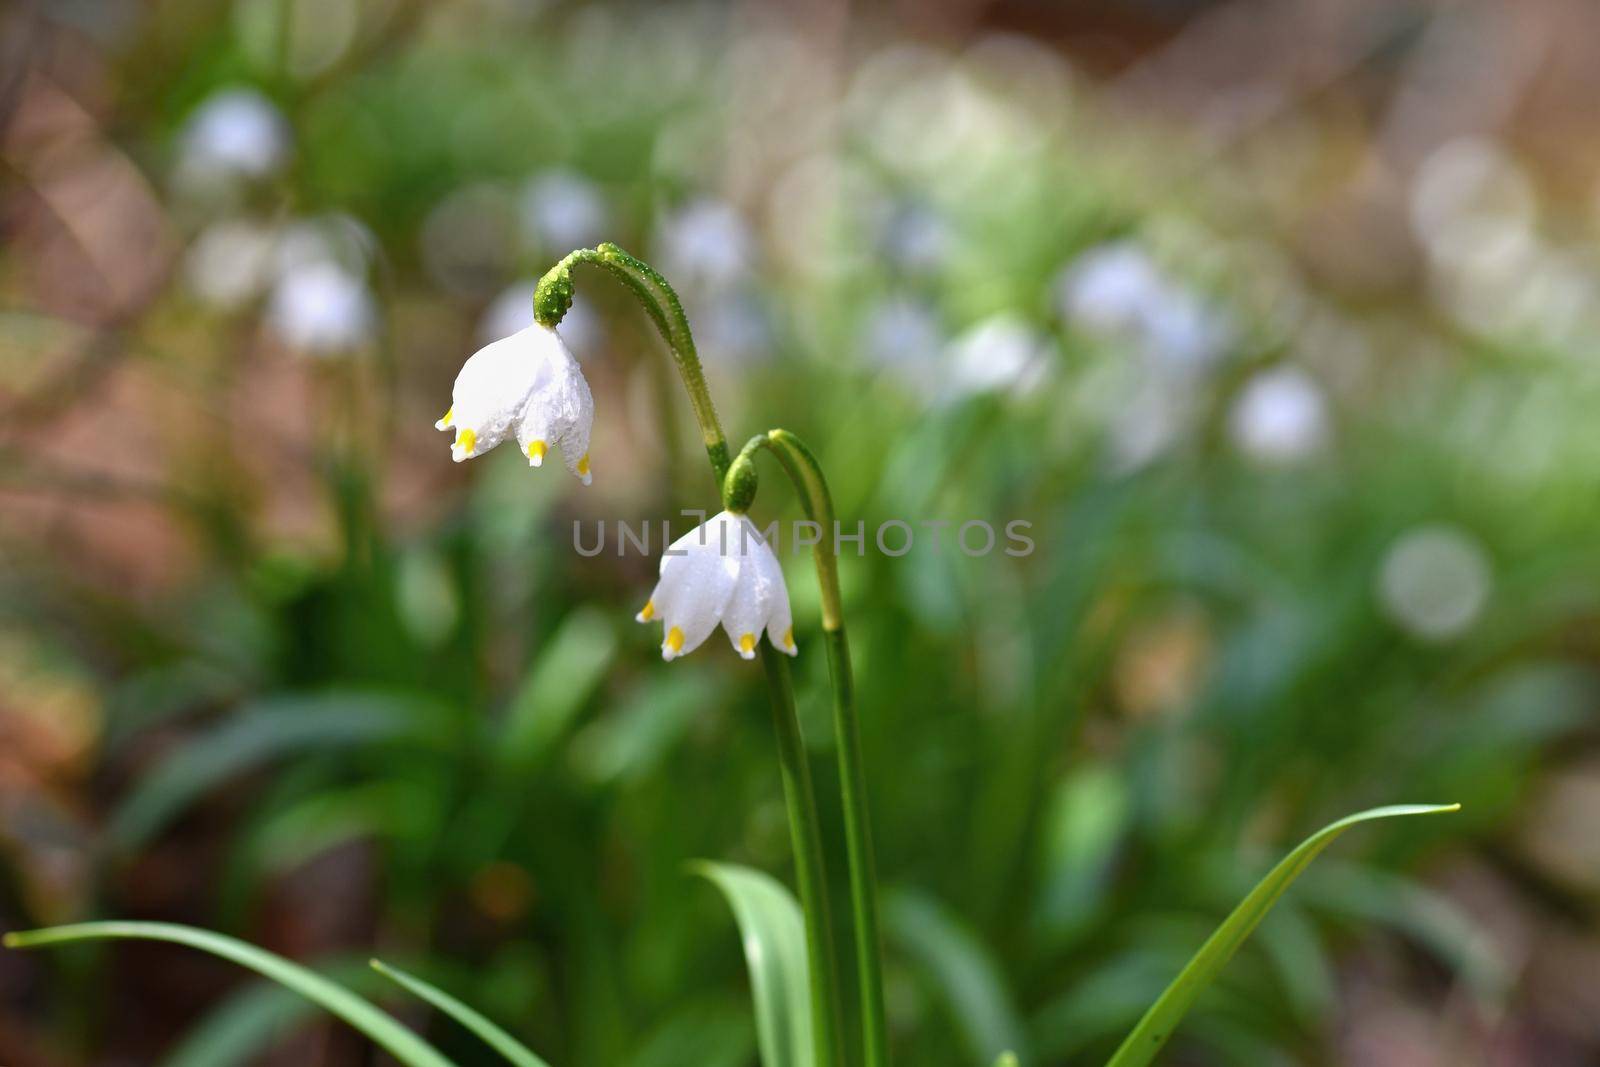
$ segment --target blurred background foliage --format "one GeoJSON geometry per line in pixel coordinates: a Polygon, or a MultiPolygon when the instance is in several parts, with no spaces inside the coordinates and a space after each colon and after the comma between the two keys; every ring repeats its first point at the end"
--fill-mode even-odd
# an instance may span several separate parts
{"type": "MultiPolygon", "coordinates": [[[[186,921],[238,934],[380,993],[359,963],[376,950],[480,1007],[563,1067],[751,1064],[756,1048],[737,936],[721,901],[686,865],[703,856],[790,874],[783,811],[760,680],[718,645],[668,668],[631,614],[653,580],[653,558],[574,552],[573,522],[655,521],[715,503],[686,406],[648,323],[605,278],[585,275],[564,330],[597,393],[592,489],[503,451],[458,467],[433,429],[464,356],[530,321],[532,281],[569,248],[612,239],[655,263],[681,290],[732,438],[785,424],[818,448],[846,522],[865,521],[868,551],[843,563],[891,948],[888,1009],[900,1063],[1094,1063],[1278,853],[1321,823],[1372,803],[1462,800],[1462,815],[1363,828],[1304,878],[1178,1035],[1171,1063],[1580,1064],[1600,1058],[1600,754],[1596,747],[1600,280],[1594,96],[1600,13],[1581,1],[1027,4],[959,0],[866,12],[835,3],[577,4],[490,0],[62,0],[8,7],[3,19],[4,233],[0,269],[0,928],[109,916],[186,921]],[[964,555],[952,538],[964,520],[1031,521],[1032,555],[964,555]],[[873,549],[871,531],[888,519],[953,524],[897,558],[873,549]]],[[[158,945],[0,960],[0,1061],[12,1066],[371,1063],[358,1038],[216,962],[158,945]]],[[[791,556],[800,695],[825,808],[833,787],[815,595],[804,556],[791,556]]],[[[406,1007],[460,1063],[491,1062],[471,1041],[406,1007]]],[[[798,516],[781,479],[766,479],[757,520],[798,516]]]]}

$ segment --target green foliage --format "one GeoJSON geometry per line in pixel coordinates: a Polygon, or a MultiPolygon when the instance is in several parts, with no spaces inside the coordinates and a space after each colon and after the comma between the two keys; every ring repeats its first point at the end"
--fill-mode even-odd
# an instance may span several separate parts
{"type": "MultiPolygon", "coordinates": [[[[760,128],[720,91],[773,54],[737,50],[720,15],[652,5],[418,19],[377,5],[342,5],[364,14],[352,53],[307,85],[246,54],[230,17],[143,28],[102,76],[115,134],[189,245],[215,222],[281,223],[346,212],[362,223],[383,335],[360,357],[311,359],[274,350],[259,296],[225,312],[204,308],[175,281],[105,369],[114,401],[78,421],[121,429],[145,392],[159,399],[137,431],[151,484],[79,480],[6,446],[7,521],[0,533],[0,666],[12,716],[32,792],[6,795],[0,921],[18,927],[109,914],[177,916],[283,949],[283,909],[307,895],[564,1067],[604,1067],[749,1061],[748,974],[711,895],[683,890],[684,858],[709,855],[780,873],[789,855],[761,679],[720,647],[666,668],[630,617],[651,585],[653,560],[571,552],[573,519],[679,520],[678,507],[717,505],[651,321],[597,271],[562,328],[599,323],[580,355],[600,403],[593,493],[574,493],[505,450],[455,469],[430,424],[495,295],[569,251],[520,228],[525,182],[555,172],[578,177],[607,207],[607,237],[666,269],[684,206],[725,195],[755,225],[736,281],[719,288],[670,269],[736,440],[772,425],[793,426],[813,447],[847,530],[866,522],[866,553],[839,561],[879,869],[896,902],[889,969],[895,1063],[971,1065],[1013,1048],[1030,1064],[1101,1063],[1252,882],[1236,861],[1243,842],[1296,837],[1396,792],[1473,798],[1448,826],[1401,819],[1352,837],[1300,879],[1174,1037],[1173,1058],[1227,1061],[1241,1047],[1282,1059],[1327,1059],[1328,992],[1356,929],[1451,972],[1477,1008],[1504,1010],[1509,966],[1427,873],[1488,845],[1518,886],[1547,884],[1520,846],[1549,755],[1588,730],[1597,693],[1599,387],[1586,346],[1558,354],[1517,335],[1465,340],[1425,303],[1354,307],[1296,264],[1304,233],[1274,234],[1247,181],[1169,181],[1194,163],[1172,141],[1097,120],[1086,80],[898,42],[855,71],[822,168],[788,142],[733,160],[760,128]],[[1062,274],[1108,239],[1132,241],[1192,300],[1227,313],[1235,332],[1214,363],[1175,371],[1121,336],[1093,336],[1060,307],[1062,274]],[[222,208],[178,202],[166,169],[193,106],[240,80],[266,86],[294,132],[292,167],[222,208]],[[1407,630],[1382,598],[1385,560],[1409,530],[1444,523],[1478,544],[1492,579],[1476,622],[1446,639],[1407,630]],[[1232,444],[1229,422],[1252,375],[1280,364],[1304,368],[1324,386],[1326,447],[1295,466],[1261,465],[1232,444]],[[1032,389],[958,390],[953,343],[999,311],[1033,332],[1049,373],[1032,389]],[[874,550],[881,521],[1031,521],[1032,554],[970,557],[924,529],[903,558],[874,550]],[[501,209],[470,234],[494,255],[441,282],[441,209],[464,190],[501,209]],[[138,587],[107,578],[58,525],[86,539],[98,529],[157,574],[138,587]],[[884,353],[871,343],[888,310],[910,309],[928,329],[884,353]],[[937,256],[899,256],[895,222],[928,222],[937,256]],[[42,543],[32,543],[10,490],[53,507],[42,543]],[[728,321],[762,325],[749,350],[709,342],[728,321]],[[928,137],[919,100],[966,117],[928,137]],[[81,714],[83,736],[58,766],[47,758],[81,714]],[[609,56],[606,93],[592,92],[593,57],[609,56]],[[172,526],[180,542],[141,541],[146,524],[172,526]],[[134,495],[134,524],[104,517],[134,495]]],[[[72,1039],[107,1060],[126,1008],[102,962],[67,973],[20,964],[38,1044],[72,1039]],[[64,1011],[104,988],[103,1020],[64,1011]]],[[[820,796],[833,795],[818,601],[806,560],[784,553],[802,652],[793,669],[820,796]]],[[[15,312],[5,319],[4,391],[31,399],[75,334],[15,312]]],[[[237,1047],[305,1016],[266,996],[239,1009],[237,1047]]],[[[759,526],[801,511],[770,474],[752,514],[759,526]]],[[[1531,922],[1589,899],[1513,892],[1531,922]]],[[[18,442],[55,442],[54,422],[18,422],[18,442]]],[[[4,262],[26,277],[36,256],[24,242],[4,262]]],[[[197,998],[169,1010],[218,1021],[197,998]]],[[[1394,990],[1427,1010],[1429,986],[1394,990]]]]}
{"type": "Polygon", "coordinates": [[[1172,1036],[1174,1030],[1201,992],[1208,986],[1297,877],[1341,832],[1358,823],[1383,818],[1458,811],[1460,804],[1446,805],[1398,805],[1373,809],[1338,820],[1309,837],[1277,864],[1216,930],[1141,1019],[1111,1059],[1109,1067],[1139,1067],[1150,1062],[1172,1036]]]}
{"type": "Polygon", "coordinates": [[[482,1014],[454,997],[418,978],[381,961],[374,960],[370,962],[373,969],[394,981],[407,990],[440,1010],[474,1033],[516,1067],[550,1067],[547,1063],[482,1014]]]}
{"type": "Polygon", "coordinates": [[[248,944],[220,934],[167,923],[125,922],[96,922],[7,934],[5,940],[6,947],[26,949],[80,941],[104,939],[142,939],[167,941],[192,947],[231,961],[267,977],[329,1011],[369,1037],[407,1067],[454,1067],[451,1063],[420,1038],[355,994],[306,968],[248,944]]]}
{"type": "Polygon", "coordinates": [[[804,923],[798,903],[783,885],[762,872],[730,864],[700,863],[694,869],[722,891],[737,920],[747,963],[761,1059],[764,1067],[811,1067],[813,1040],[804,923]]]}

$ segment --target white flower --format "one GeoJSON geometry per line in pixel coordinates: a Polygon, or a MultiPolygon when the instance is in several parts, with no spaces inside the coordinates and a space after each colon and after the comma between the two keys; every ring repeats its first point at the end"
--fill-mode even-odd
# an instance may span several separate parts
{"type": "Polygon", "coordinates": [[[293,348],[312,353],[328,354],[356,349],[371,336],[376,324],[376,313],[364,280],[334,262],[315,262],[286,274],[278,281],[271,298],[267,317],[275,332],[293,348]]]}
{"type": "Polygon", "coordinates": [[[230,220],[212,224],[199,234],[188,250],[184,266],[184,277],[190,291],[200,300],[213,307],[225,310],[236,308],[257,297],[271,279],[271,267],[276,236],[270,228],[244,220],[230,220]]]}
{"type": "Polygon", "coordinates": [[[591,483],[588,448],[593,418],[593,396],[574,358],[554,329],[536,324],[487,345],[466,361],[454,384],[451,409],[434,425],[441,430],[456,430],[451,454],[456,463],[488,451],[513,436],[532,467],[540,467],[551,444],[558,446],[569,470],[586,485],[591,483]]]}
{"type": "Polygon", "coordinates": [[[1328,436],[1328,421],[1322,392],[1315,381],[1303,371],[1293,367],[1279,367],[1260,372],[1253,376],[1240,393],[1229,414],[1229,430],[1235,445],[1252,458],[1267,464],[1287,464],[1310,457],[1325,444],[1328,436]]]}
{"type": "Polygon", "coordinates": [[[744,276],[755,259],[755,238],[748,223],[733,205],[716,200],[699,200],[661,221],[656,239],[664,272],[685,288],[714,290],[731,286],[744,276]]]}
{"type": "Polygon", "coordinates": [[[1493,582],[1491,560],[1479,541],[1466,531],[1452,525],[1430,525],[1412,529],[1400,537],[1386,552],[1378,577],[1377,590],[1381,605],[1392,620],[1419,639],[1443,643],[1466,632],[1480,616],[1489,599],[1493,582]]]}
{"type": "Polygon", "coordinates": [[[947,361],[946,385],[950,392],[962,397],[1002,391],[1024,396],[1037,388],[1047,375],[1053,353],[1049,343],[1021,317],[1010,313],[999,313],[975,325],[950,343],[947,361]]]}
{"type": "Polygon", "coordinates": [[[212,96],[190,117],[183,131],[180,168],[198,178],[224,177],[228,174],[260,179],[275,172],[287,157],[289,148],[287,124],[274,104],[259,91],[239,88],[222,91],[212,96]]]}
{"type": "Polygon", "coordinates": [[[792,656],[796,654],[787,589],[777,558],[746,515],[723,511],[673,543],[662,557],[659,583],[636,619],[644,623],[660,617],[664,628],[662,655],[668,661],[697,649],[720,621],[740,657],[752,660],[763,631],[774,646],[792,656]]]}

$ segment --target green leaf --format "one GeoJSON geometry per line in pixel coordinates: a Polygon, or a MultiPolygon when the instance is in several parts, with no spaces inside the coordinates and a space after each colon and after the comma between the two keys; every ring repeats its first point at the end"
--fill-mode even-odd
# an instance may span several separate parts
{"type": "Polygon", "coordinates": [[[921,894],[902,889],[885,898],[885,918],[889,933],[933,979],[947,1004],[951,1016],[966,1041],[973,1060],[988,1062],[1012,1049],[1026,1052],[1024,1030],[994,959],[974,934],[941,904],[921,894]]]}
{"type": "MultiPolygon", "coordinates": [[[[184,1034],[177,1044],[165,1051],[157,1067],[232,1067],[253,1062],[262,1052],[316,1015],[316,1006],[285,987],[265,980],[250,983],[228,996],[184,1034]]],[[[321,974],[366,996],[368,988],[377,986],[381,981],[364,963],[342,957],[319,962],[318,969],[321,974]]]]}
{"type": "Polygon", "coordinates": [[[737,865],[702,862],[693,865],[693,870],[715,884],[727,898],[740,929],[751,980],[761,1061],[765,1067],[809,1067],[813,1062],[813,1041],[804,921],[798,904],[787,888],[764,873],[737,865]]]}
{"type": "Polygon", "coordinates": [[[166,941],[197,948],[246,967],[302,995],[358,1029],[408,1067],[454,1067],[452,1063],[415,1034],[359,996],[300,965],[236,939],[207,931],[169,923],[113,922],[86,923],[7,934],[3,940],[7,948],[24,949],[82,940],[115,939],[138,939],[166,941]]]}
{"type": "Polygon", "coordinates": [[[550,1067],[546,1062],[485,1016],[456,998],[412,975],[374,959],[371,963],[372,968],[451,1017],[475,1034],[517,1067],[550,1067]]]}
{"type": "Polygon", "coordinates": [[[139,846],[209,788],[231,777],[292,752],[406,740],[443,740],[441,711],[431,703],[404,696],[364,692],[347,692],[273,698],[239,710],[213,729],[174,752],[145,777],[112,818],[106,834],[116,847],[130,850],[139,846]]]}
{"type": "Polygon", "coordinates": [[[566,732],[586,702],[606,677],[618,647],[614,628],[598,609],[578,609],[566,618],[542,650],[520,686],[507,711],[498,748],[499,759],[513,768],[523,768],[544,756],[566,732]]]}
{"type": "Polygon", "coordinates": [[[1279,898],[1320,852],[1345,830],[1359,822],[1401,816],[1459,811],[1460,804],[1446,805],[1399,805],[1370,809],[1336,821],[1305,840],[1267,874],[1209,938],[1136,1025],[1109,1062],[1107,1067],[1139,1067],[1150,1062],[1163,1046],[1204,987],[1211,982],[1279,898]]]}

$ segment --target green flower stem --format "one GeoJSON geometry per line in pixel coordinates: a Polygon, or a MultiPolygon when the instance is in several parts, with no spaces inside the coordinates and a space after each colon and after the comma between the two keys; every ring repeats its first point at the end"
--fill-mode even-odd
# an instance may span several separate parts
{"type": "MultiPolygon", "coordinates": [[[[779,750],[781,771],[796,868],[796,878],[805,921],[815,1053],[818,1067],[842,1064],[843,1017],[838,994],[838,971],[832,944],[826,870],[814,792],[796,711],[787,659],[764,643],[762,653],[779,750]]],[[[688,323],[677,294],[656,270],[612,243],[604,243],[593,249],[579,249],[567,255],[544,275],[535,290],[534,306],[536,322],[553,328],[570,308],[573,295],[571,266],[585,262],[606,268],[630,289],[657,327],[668,346],[687,391],[717,483],[721,486],[730,468],[729,448],[706,383],[688,323]]],[[[835,591],[833,617],[837,618],[837,595],[835,591]]]]}
{"type": "Polygon", "coordinates": [[[835,518],[831,496],[818,461],[802,440],[785,430],[777,429],[751,439],[740,452],[724,481],[725,505],[748,504],[755,491],[753,453],[764,448],[775,456],[798,490],[806,516],[821,527],[823,535],[812,551],[819,586],[823,629],[833,693],[833,717],[846,839],[866,1067],[885,1067],[888,1061],[877,888],[852,668],[843,619],[835,547],[831,539],[835,518]]]}
{"type": "Polygon", "coordinates": [[[761,646],[761,657],[769,688],[787,810],[796,863],[796,874],[805,922],[815,1058],[819,1067],[843,1063],[843,1014],[838,994],[837,967],[831,933],[831,918],[820,826],[805,745],[800,731],[787,658],[765,642],[761,646]]]}
{"type": "Polygon", "coordinates": [[[570,308],[574,292],[570,268],[584,262],[606,268],[632,291],[665,339],[685,386],[705,446],[719,485],[729,465],[729,449],[707,386],[689,326],[677,294],[656,270],[614,244],[604,243],[593,249],[579,249],[571,252],[545,274],[536,287],[534,299],[535,320],[543,326],[554,327],[570,308]]]}

